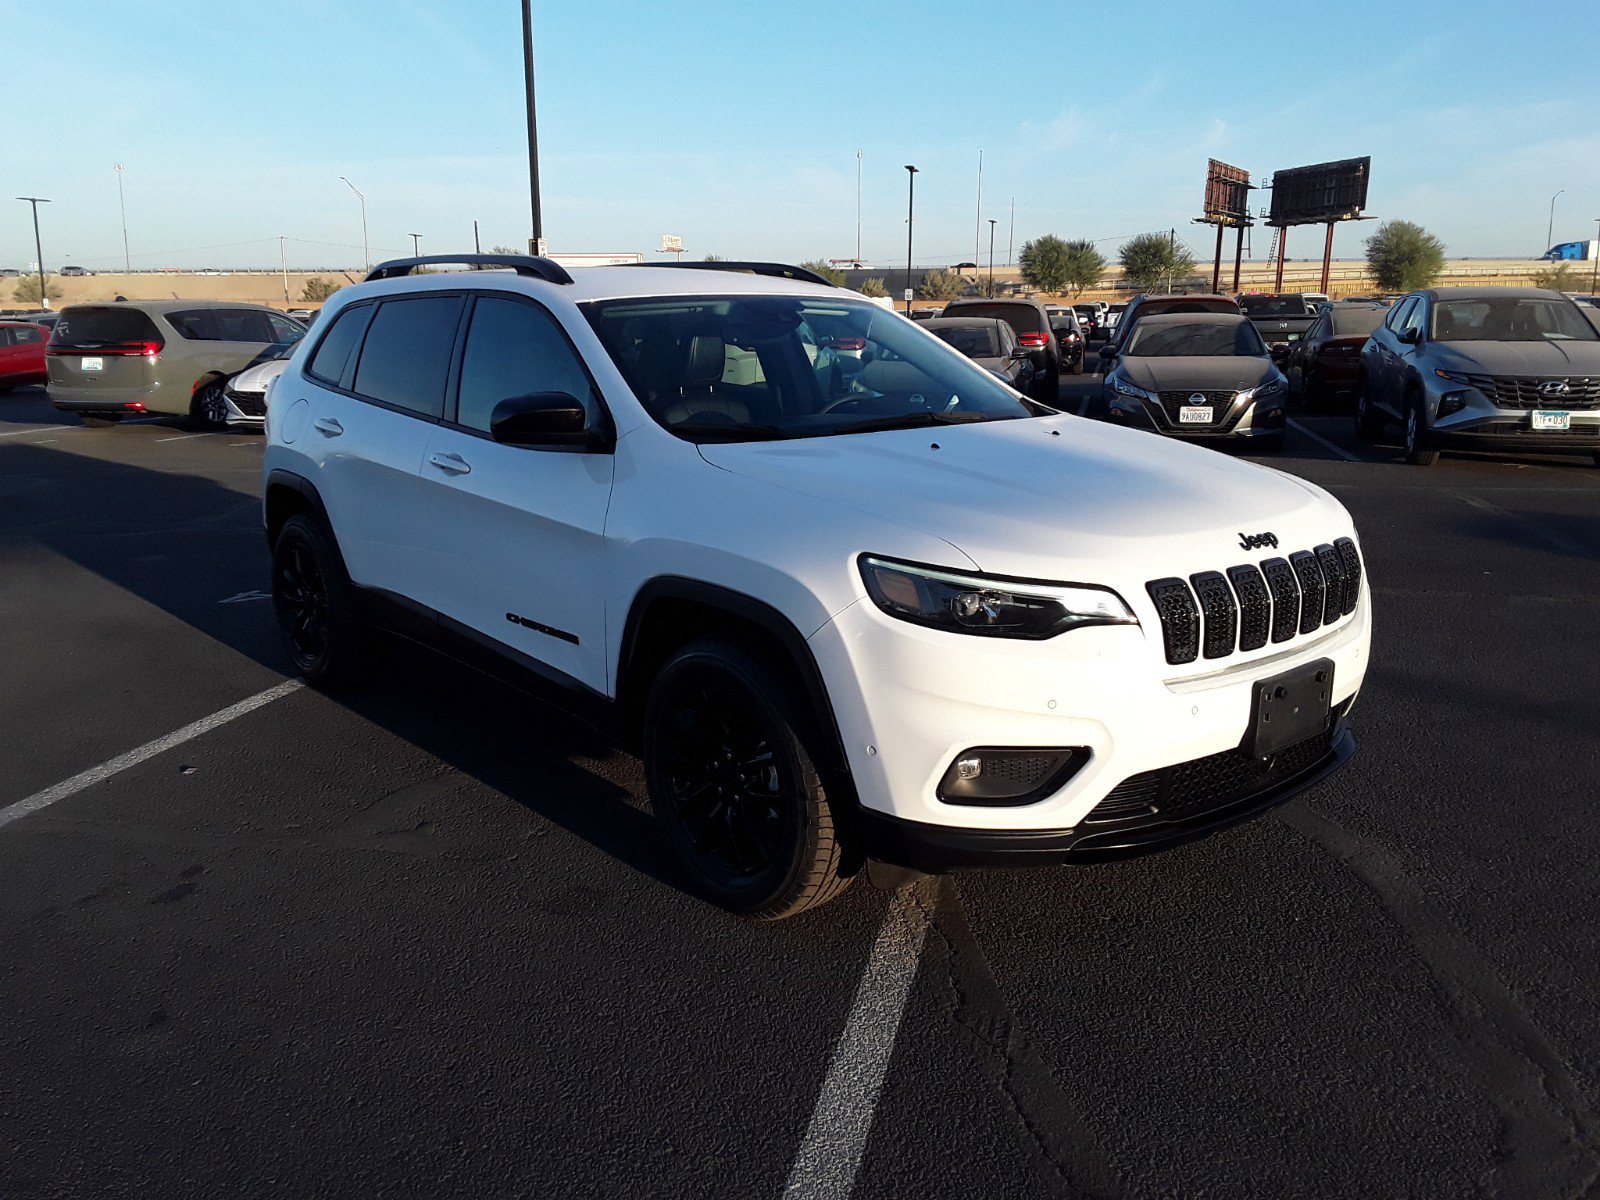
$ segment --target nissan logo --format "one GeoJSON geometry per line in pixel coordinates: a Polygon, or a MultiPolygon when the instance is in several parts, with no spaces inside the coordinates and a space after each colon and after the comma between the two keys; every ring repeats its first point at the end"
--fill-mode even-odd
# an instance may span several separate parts
{"type": "Polygon", "coordinates": [[[1203,393],[1196,392],[1191,394],[1188,398],[1190,404],[1197,405],[1202,405],[1207,402],[1206,397],[1203,393]]]}
{"type": "Polygon", "coordinates": [[[1542,395],[1553,396],[1567,395],[1570,391],[1569,383],[1565,380],[1552,380],[1540,384],[1538,390],[1542,395]]]}

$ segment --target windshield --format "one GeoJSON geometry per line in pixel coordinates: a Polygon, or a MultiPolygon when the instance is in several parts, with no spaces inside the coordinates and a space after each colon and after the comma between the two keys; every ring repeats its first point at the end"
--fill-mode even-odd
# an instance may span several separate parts
{"type": "Polygon", "coordinates": [[[1237,320],[1228,322],[1186,322],[1174,324],[1140,322],[1136,324],[1126,354],[1135,357],[1199,357],[1203,356],[1256,357],[1267,355],[1267,351],[1254,327],[1248,321],[1237,320]]]}
{"type": "Polygon", "coordinates": [[[1362,336],[1369,335],[1380,325],[1388,310],[1381,307],[1345,307],[1335,306],[1331,309],[1332,317],[1332,332],[1337,336],[1362,336]]]}
{"type": "Polygon", "coordinates": [[[997,357],[1000,353],[994,328],[970,327],[930,327],[929,331],[946,343],[968,357],[997,357]]]}
{"type": "Polygon", "coordinates": [[[1571,302],[1534,297],[1486,297],[1435,302],[1430,338],[1445,342],[1490,341],[1532,342],[1577,340],[1596,341],[1600,335],[1571,302]]]}
{"type": "Polygon", "coordinates": [[[1300,294],[1287,295],[1247,295],[1239,297],[1238,304],[1244,314],[1251,317],[1276,316],[1308,316],[1306,302],[1300,294]]]}
{"type": "Polygon", "coordinates": [[[992,375],[900,316],[870,304],[811,296],[648,297],[585,304],[585,315],[644,408],[665,428],[691,440],[729,441],[823,436],[922,425],[1020,418],[1052,411],[1018,396],[992,375]]]}

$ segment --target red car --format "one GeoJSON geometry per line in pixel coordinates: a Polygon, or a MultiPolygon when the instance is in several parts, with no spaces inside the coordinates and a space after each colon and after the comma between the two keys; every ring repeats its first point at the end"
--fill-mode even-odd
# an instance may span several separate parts
{"type": "Polygon", "coordinates": [[[1357,384],[1361,350],[1371,333],[1389,312],[1383,305],[1342,301],[1326,305],[1303,337],[1288,347],[1281,365],[1288,379],[1290,394],[1309,406],[1354,395],[1357,384]]]}
{"type": "Polygon", "coordinates": [[[38,324],[19,322],[0,322],[0,393],[31,384],[44,384],[47,378],[45,348],[49,335],[49,330],[38,324]]]}

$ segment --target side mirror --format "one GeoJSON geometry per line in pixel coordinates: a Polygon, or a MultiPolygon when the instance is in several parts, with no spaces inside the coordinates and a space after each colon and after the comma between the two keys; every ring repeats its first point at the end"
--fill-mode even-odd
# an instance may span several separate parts
{"type": "Polygon", "coordinates": [[[1109,341],[1099,349],[1099,355],[1102,361],[1115,357],[1118,352],[1116,346],[1109,341]]]}
{"type": "Polygon", "coordinates": [[[1421,331],[1419,327],[1412,326],[1401,330],[1397,336],[1399,342],[1409,345],[1415,345],[1419,343],[1421,339],[1421,331]]]}
{"type": "Polygon", "coordinates": [[[576,398],[564,392],[542,392],[505,399],[496,404],[491,415],[490,432],[496,442],[518,446],[591,446],[596,439],[588,429],[588,413],[576,398]]]}
{"type": "Polygon", "coordinates": [[[1273,343],[1269,348],[1269,356],[1274,363],[1281,364],[1287,359],[1291,348],[1289,343],[1273,343]]]}

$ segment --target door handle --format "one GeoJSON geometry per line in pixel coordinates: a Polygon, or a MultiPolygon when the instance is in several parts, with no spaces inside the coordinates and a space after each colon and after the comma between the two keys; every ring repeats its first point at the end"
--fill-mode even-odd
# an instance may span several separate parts
{"type": "Polygon", "coordinates": [[[335,437],[342,434],[343,428],[338,420],[331,418],[320,418],[313,422],[313,428],[326,436],[335,437]]]}
{"type": "Polygon", "coordinates": [[[429,460],[430,465],[451,474],[465,474],[470,473],[471,467],[464,459],[453,453],[437,452],[430,455],[429,460]]]}

